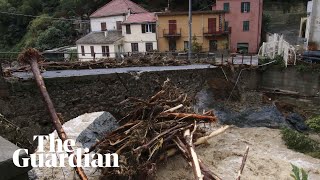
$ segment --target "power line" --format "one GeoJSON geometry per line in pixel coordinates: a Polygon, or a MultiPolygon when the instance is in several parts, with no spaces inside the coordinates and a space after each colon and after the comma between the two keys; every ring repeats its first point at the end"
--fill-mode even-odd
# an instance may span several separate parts
{"type": "Polygon", "coordinates": [[[70,21],[77,21],[90,22],[90,20],[73,19],[63,18],[57,18],[45,16],[39,16],[24,14],[18,13],[4,12],[0,12],[0,14],[5,14],[9,15],[22,16],[26,17],[39,18],[39,17],[47,19],[61,20],[70,21]]]}

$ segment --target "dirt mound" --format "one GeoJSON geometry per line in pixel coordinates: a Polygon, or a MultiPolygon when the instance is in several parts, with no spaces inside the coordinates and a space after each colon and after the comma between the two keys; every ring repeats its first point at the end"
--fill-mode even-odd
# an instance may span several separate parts
{"type": "MultiPolygon", "coordinates": [[[[201,160],[205,161],[205,164],[209,165],[211,170],[219,175],[223,179],[235,179],[236,175],[241,163],[243,153],[244,153],[246,146],[250,146],[247,162],[243,174],[243,179],[249,180],[254,179],[283,180],[290,179],[291,167],[290,163],[306,170],[309,175],[309,180],[315,180],[320,179],[320,160],[300,153],[295,152],[286,148],[281,138],[280,130],[264,128],[231,128],[224,133],[210,140],[209,141],[210,145],[198,147],[196,150],[201,160]]],[[[157,179],[161,180],[182,179],[193,179],[192,172],[182,157],[176,156],[164,164],[158,167],[157,179]]]]}

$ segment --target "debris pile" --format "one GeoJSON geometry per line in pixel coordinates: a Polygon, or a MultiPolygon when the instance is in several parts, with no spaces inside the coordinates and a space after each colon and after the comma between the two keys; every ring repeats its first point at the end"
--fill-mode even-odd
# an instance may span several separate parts
{"type": "Polygon", "coordinates": [[[135,98],[129,98],[120,104],[125,104],[134,109],[118,122],[122,125],[118,129],[108,134],[100,141],[91,147],[89,151],[96,151],[103,154],[116,152],[119,156],[119,162],[120,168],[108,168],[102,169],[102,173],[103,179],[120,179],[124,178],[139,179],[146,179],[154,177],[156,172],[156,164],[177,153],[180,152],[193,169],[194,174],[197,179],[221,179],[207,168],[207,167],[197,156],[193,146],[206,143],[208,139],[225,131],[229,127],[224,127],[206,136],[205,130],[199,126],[204,123],[216,123],[217,119],[211,111],[200,114],[196,114],[192,113],[191,104],[191,98],[173,85],[168,80],[164,82],[161,90],[148,100],[144,100],[135,98]]]}
{"type": "MultiPolygon", "coordinates": [[[[62,62],[47,62],[43,60],[39,62],[39,66],[42,71],[49,70],[60,70],[83,69],[90,69],[113,68],[121,68],[125,67],[144,66],[173,66],[186,65],[190,64],[190,62],[172,57],[167,56],[155,55],[147,55],[149,56],[133,57],[127,57],[121,60],[111,59],[103,59],[95,61],[80,61],[68,62],[70,61],[62,62]]],[[[13,72],[22,72],[31,71],[30,66],[26,65],[22,65],[11,67],[11,65],[3,65],[4,68],[3,73],[5,77],[10,77],[13,72]]]]}

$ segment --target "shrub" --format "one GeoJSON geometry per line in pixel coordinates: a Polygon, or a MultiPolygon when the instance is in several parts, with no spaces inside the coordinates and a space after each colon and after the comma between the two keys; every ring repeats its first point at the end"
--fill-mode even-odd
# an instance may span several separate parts
{"type": "Polygon", "coordinates": [[[320,158],[320,147],[319,143],[315,141],[303,134],[293,130],[291,129],[285,128],[281,130],[282,134],[282,138],[289,149],[292,149],[298,152],[304,153],[309,155],[313,157],[320,158]]]}
{"type": "Polygon", "coordinates": [[[317,116],[312,118],[308,120],[307,120],[306,124],[314,131],[318,133],[320,133],[320,116],[317,116]]]}

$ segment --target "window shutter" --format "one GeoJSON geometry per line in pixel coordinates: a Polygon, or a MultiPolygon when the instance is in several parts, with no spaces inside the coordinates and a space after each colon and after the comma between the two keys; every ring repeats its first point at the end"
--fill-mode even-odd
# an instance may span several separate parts
{"type": "Polygon", "coordinates": [[[244,2],[242,2],[241,5],[241,11],[243,14],[244,10],[244,2]]]}
{"type": "Polygon", "coordinates": [[[145,24],[143,24],[141,25],[142,29],[142,33],[146,33],[146,29],[145,24]]]}
{"type": "Polygon", "coordinates": [[[250,2],[248,2],[247,4],[248,8],[247,6],[247,11],[250,12],[250,2]]]}
{"type": "Polygon", "coordinates": [[[151,27],[152,25],[152,33],[155,33],[156,31],[156,24],[152,24],[151,27]]]}

